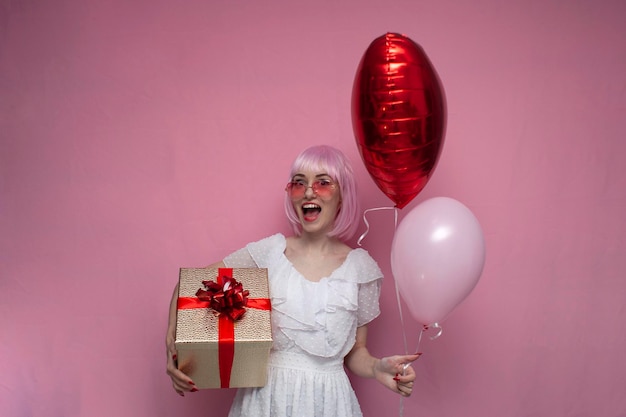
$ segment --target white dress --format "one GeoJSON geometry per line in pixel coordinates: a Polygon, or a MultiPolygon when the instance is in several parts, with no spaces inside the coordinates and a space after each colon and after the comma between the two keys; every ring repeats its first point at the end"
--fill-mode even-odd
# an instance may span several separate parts
{"type": "Polygon", "coordinates": [[[260,388],[239,388],[228,417],[264,417],[347,417],[362,416],[359,404],[344,369],[343,360],[354,344],[357,327],[366,324],[379,315],[379,299],[382,274],[377,264],[364,249],[351,250],[342,265],[329,276],[315,282],[305,279],[284,255],[286,240],[282,234],[277,234],[247,246],[223,259],[227,267],[257,267],[268,268],[272,314],[273,345],[270,354],[267,385],[260,388]]]}

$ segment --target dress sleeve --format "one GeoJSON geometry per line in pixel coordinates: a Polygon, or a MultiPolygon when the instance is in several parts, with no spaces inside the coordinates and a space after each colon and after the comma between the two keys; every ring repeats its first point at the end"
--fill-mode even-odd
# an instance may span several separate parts
{"type": "Polygon", "coordinates": [[[265,268],[269,268],[275,264],[285,251],[286,243],[285,237],[279,233],[247,245],[246,248],[254,261],[258,267],[265,268]]]}
{"type": "Polygon", "coordinates": [[[380,314],[379,299],[381,290],[383,274],[375,260],[370,256],[368,252],[362,249],[357,249],[357,279],[359,288],[358,291],[358,304],[357,325],[360,326],[367,324],[374,319],[380,314]]]}
{"type": "Polygon", "coordinates": [[[285,237],[281,234],[276,234],[256,242],[250,243],[245,247],[225,257],[223,261],[227,267],[254,268],[266,268],[270,265],[284,252],[286,243],[285,237]]]}
{"type": "Polygon", "coordinates": [[[362,326],[370,322],[377,317],[380,313],[379,301],[382,279],[379,279],[362,284],[359,284],[358,305],[359,305],[357,319],[357,326],[362,326]]]}
{"type": "Polygon", "coordinates": [[[257,268],[258,266],[250,254],[247,248],[242,248],[225,257],[223,261],[227,268],[257,268]]]}

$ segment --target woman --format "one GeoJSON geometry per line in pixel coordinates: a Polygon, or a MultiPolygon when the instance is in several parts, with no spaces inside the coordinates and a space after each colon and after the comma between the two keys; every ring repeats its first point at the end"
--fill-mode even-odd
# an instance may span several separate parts
{"type": "MultiPolygon", "coordinates": [[[[415,374],[410,364],[420,355],[399,355],[378,359],[369,354],[366,344],[368,323],[380,314],[378,303],[382,274],[376,263],[364,249],[352,249],[343,242],[354,234],[358,225],[358,208],[355,183],[351,166],[341,151],[329,146],[315,146],[305,150],[294,161],[285,193],[285,211],[295,233],[290,238],[278,234],[248,245],[211,267],[257,267],[268,268],[272,306],[272,330],[274,342],[270,354],[267,385],[260,388],[239,388],[228,416],[316,416],[362,416],[361,411],[343,365],[356,375],[375,379],[388,388],[404,396],[411,395],[415,374]]],[[[167,336],[167,371],[178,394],[197,390],[190,378],[177,369],[175,363],[176,289],[172,298],[167,336]]]]}

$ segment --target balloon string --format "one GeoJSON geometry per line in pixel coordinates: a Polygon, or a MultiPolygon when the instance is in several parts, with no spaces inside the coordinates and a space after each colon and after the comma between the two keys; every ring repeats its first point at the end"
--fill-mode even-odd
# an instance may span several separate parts
{"type": "Polygon", "coordinates": [[[397,207],[375,207],[377,208],[372,208],[365,210],[363,216],[363,220],[366,226],[366,230],[358,239],[357,244],[362,247],[362,242],[369,232],[370,228],[369,222],[367,220],[367,214],[372,211],[374,211],[394,209],[395,216],[394,227],[394,231],[397,226],[398,213],[397,207]]]}
{"type": "MultiPolygon", "coordinates": [[[[399,287],[397,281],[394,276],[394,284],[401,328],[403,342],[405,355],[408,355],[408,348],[407,337],[405,329],[404,318],[401,301],[399,287]]],[[[393,208],[394,210],[394,234],[397,229],[398,219],[398,211],[397,207],[382,207],[384,208],[372,209],[370,210],[377,210],[393,208]]],[[[403,417],[404,411],[404,397],[401,397],[399,407],[399,417],[403,417]]],[[[410,364],[404,364],[403,374],[406,369],[410,364]]],[[[361,237],[364,237],[367,232],[366,233],[361,237]]],[[[365,220],[365,213],[364,218],[365,220]]]]}
{"type": "MultiPolygon", "coordinates": [[[[394,283],[396,296],[396,300],[398,307],[400,323],[401,325],[403,342],[405,355],[409,354],[408,350],[408,346],[404,320],[401,300],[399,287],[397,281],[394,276],[394,283]]],[[[397,218],[396,221],[397,223],[397,218]]]]}
{"type": "Polygon", "coordinates": [[[430,337],[431,340],[434,340],[441,336],[443,329],[438,323],[434,323],[429,326],[438,329],[438,331],[436,335],[430,337]]]}
{"type": "MultiPolygon", "coordinates": [[[[366,230],[359,238],[357,242],[358,246],[362,246],[362,242],[365,237],[369,232],[370,228],[369,222],[367,220],[367,214],[372,211],[376,211],[394,209],[394,234],[396,230],[398,223],[398,208],[394,206],[395,207],[390,207],[381,207],[371,208],[364,211],[363,218],[364,222],[366,226],[366,230]]],[[[398,286],[397,281],[394,276],[395,291],[399,314],[400,322],[401,324],[403,341],[405,354],[408,354],[408,346],[404,323],[404,320],[401,303],[399,287],[398,286]]]]}
{"type": "MultiPolygon", "coordinates": [[[[423,325],[418,337],[417,347],[416,345],[415,353],[418,353],[420,349],[420,346],[423,334],[432,327],[438,329],[438,331],[436,335],[430,337],[431,341],[441,336],[443,329],[438,323],[434,323],[429,326],[427,325],[423,325]]],[[[401,397],[399,407],[399,417],[403,417],[404,409],[404,397],[401,397]]],[[[403,368],[403,374],[406,369],[410,364],[406,363],[403,368]]]]}
{"type": "MultiPolygon", "coordinates": [[[[376,208],[371,208],[364,211],[363,220],[366,226],[366,231],[357,239],[357,244],[362,247],[362,242],[369,232],[370,228],[369,222],[367,220],[367,214],[372,211],[376,211],[392,209],[394,210],[394,234],[398,224],[398,207],[378,207],[376,208]]],[[[408,345],[404,322],[404,318],[402,308],[400,296],[400,292],[397,281],[394,276],[394,283],[401,327],[402,331],[402,336],[405,354],[408,355],[408,345]]],[[[403,417],[404,409],[404,397],[400,397],[399,413],[399,417],[403,417]]],[[[417,348],[415,352],[418,352],[421,339],[422,333],[429,328],[425,325],[419,335],[417,348]]],[[[403,372],[407,367],[411,364],[405,364],[403,372]]],[[[435,326],[440,327],[435,322],[435,326]]],[[[440,332],[437,337],[442,333],[440,332]]]]}
{"type": "Polygon", "coordinates": [[[434,324],[427,325],[423,325],[418,337],[418,340],[416,348],[415,353],[419,352],[420,344],[421,344],[422,336],[425,332],[431,328],[434,328],[438,330],[437,334],[434,334],[436,335],[430,337],[431,340],[435,340],[436,338],[440,337],[443,331],[443,328],[437,323],[432,323],[434,324]]]}
{"type": "MultiPolygon", "coordinates": [[[[364,211],[363,218],[364,222],[366,226],[366,230],[359,238],[357,242],[358,246],[362,246],[362,242],[365,237],[369,232],[370,228],[369,222],[367,220],[367,214],[372,211],[376,211],[394,209],[394,234],[396,230],[398,223],[398,208],[394,206],[395,207],[390,207],[381,207],[371,208],[364,211]]],[[[408,346],[404,323],[404,319],[401,304],[400,293],[397,281],[394,276],[395,291],[396,293],[396,299],[398,307],[401,326],[405,354],[408,354],[408,346]]]]}
{"type": "MultiPolygon", "coordinates": [[[[394,210],[394,234],[396,230],[398,223],[398,209],[396,206],[392,207],[387,206],[385,207],[377,207],[364,210],[363,219],[366,226],[366,230],[359,238],[357,242],[358,246],[362,246],[362,242],[365,237],[369,232],[370,228],[369,222],[367,220],[367,214],[372,211],[388,210],[390,209],[394,210]]],[[[399,311],[399,316],[402,330],[402,334],[405,354],[408,354],[408,347],[406,334],[405,330],[403,314],[401,304],[400,293],[397,281],[394,276],[395,291],[396,293],[396,299],[399,311]]]]}

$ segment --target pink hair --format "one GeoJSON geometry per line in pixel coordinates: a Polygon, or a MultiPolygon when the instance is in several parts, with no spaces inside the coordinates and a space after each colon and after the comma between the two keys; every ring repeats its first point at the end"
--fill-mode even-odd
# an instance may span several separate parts
{"type": "MultiPolygon", "coordinates": [[[[349,161],[341,151],[331,146],[325,145],[319,145],[306,148],[294,161],[290,170],[289,182],[299,171],[317,171],[326,173],[338,184],[341,195],[341,203],[335,221],[334,226],[327,236],[336,237],[342,240],[346,240],[352,237],[358,227],[359,208],[356,185],[352,167],[349,161]]],[[[290,198],[286,192],[284,203],[286,215],[293,228],[295,234],[299,236],[302,232],[302,228],[290,198]]]]}

